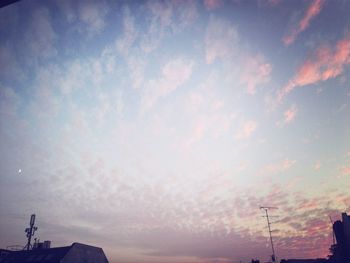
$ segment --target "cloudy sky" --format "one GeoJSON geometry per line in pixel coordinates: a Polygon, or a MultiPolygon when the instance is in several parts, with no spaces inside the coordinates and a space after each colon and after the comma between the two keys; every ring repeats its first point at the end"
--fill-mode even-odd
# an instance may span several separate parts
{"type": "Polygon", "coordinates": [[[35,236],[43,240],[52,240],[54,247],[79,242],[103,247],[111,263],[122,262],[244,262],[256,257],[265,262],[271,253],[265,219],[259,205],[276,206],[273,228],[277,258],[326,256],[332,240],[329,216],[336,221],[342,211],[350,212],[350,15],[350,1],[300,0],[232,1],[216,0],[194,1],[58,1],[22,1],[0,9],[0,247],[26,244],[24,230],[32,213],[37,215],[38,230],[35,236]]]}

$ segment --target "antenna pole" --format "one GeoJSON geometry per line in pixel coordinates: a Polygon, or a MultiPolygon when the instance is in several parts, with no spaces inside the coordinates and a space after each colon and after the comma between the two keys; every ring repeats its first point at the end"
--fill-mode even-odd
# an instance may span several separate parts
{"type": "Polygon", "coordinates": [[[331,223],[332,229],[332,230],[333,245],[335,245],[335,235],[333,227],[333,221],[330,215],[329,218],[331,223]]]}
{"type": "Polygon", "coordinates": [[[260,207],[260,209],[263,209],[265,211],[267,222],[269,234],[271,244],[272,252],[272,262],[276,262],[276,258],[275,253],[273,242],[272,236],[271,225],[270,227],[271,223],[269,218],[268,211],[270,209],[278,209],[275,207],[260,207]]]}
{"type": "Polygon", "coordinates": [[[26,250],[30,250],[31,244],[31,240],[32,236],[34,236],[35,231],[38,229],[35,225],[34,227],[35,221],[35,214],[32,214],[30,220],[30,227],[25,229],[26,235],[28,239],[27,243],[28,244],[24,247],[28,249],[26,250]]]}

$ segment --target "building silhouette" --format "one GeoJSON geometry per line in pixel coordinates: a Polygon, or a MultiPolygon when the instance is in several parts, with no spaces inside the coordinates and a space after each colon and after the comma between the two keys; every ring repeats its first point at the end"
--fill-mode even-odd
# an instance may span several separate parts
{"type": "Polygon", "coordinates": [[[25,262],[38,263],[108,263],[108,260],[103,251],[102,248],[87,245],[79,243],[74,243],[70,246],[51,248],[45,248],[44,244],[31,250],[11,251],[2,249],[0,255],[0,263],[21,263],[25,262]]]}
{"type": "Polygon", "coordinates": [[[345,213],[342,213],[342,221],[339,220],[333,223],[333,232],[335,236],[336,240],[336,244],[332,245],[330,249],[330,250],[332,254],[330,257],[330,263],[350,263],[350,216],[345,213]]]}
{"type": "Polygon", "coordinates": [[[318,259],[286,259],[288,260],[283,259],[279,262],[282,263],[328,263],[330,262],[326,259],[320,258],[318,259]]]}
{"type": "Polygon", "coordinates": [[[330,250],[331,254],[328,259],[323,258],[313,259],[282,259],[279,263],[350,263],[350,216],[345,213],[342,213],[342,221],[339,220],[333,223],[333,231],[336,241],[336,243],[331,246],[330,250]]]}

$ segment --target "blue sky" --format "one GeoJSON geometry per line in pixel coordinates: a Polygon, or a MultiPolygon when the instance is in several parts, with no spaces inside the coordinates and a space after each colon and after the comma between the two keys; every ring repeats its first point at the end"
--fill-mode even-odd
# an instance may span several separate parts
{"type": "Polygon", "coordinates": [[[279,216],[274,226],[277,257],[325,257],[332,241],[329,216],[338,219],[341,212],[349,212],[350,196],[350,104],[349,68],[350,60],[350,34],[349,1],[232,1],[206,0],[199,1],[22,1],[0,9],[0,193],[1,197],[0,246],[26,243],[23,230],[31,213],[36,213],[39,227],[38,238],[52,240],[54,246],[66,245],[76,241],[103,247],[111,262],[234,262],[253,258],[268,259],[270,251],[265,222],[259,209],[261,205],[278,206],[273,212],[279,216]]]}

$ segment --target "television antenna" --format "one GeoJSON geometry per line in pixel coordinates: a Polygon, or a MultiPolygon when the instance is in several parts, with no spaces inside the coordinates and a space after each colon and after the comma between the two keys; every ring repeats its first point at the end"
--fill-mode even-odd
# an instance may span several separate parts
{"type": "Polygon", "coordinates": [[[265,206],[260,206],[260,209],[265,211],[265,216],[262,217],[266,217],[267,221],[268,228],[269,234],[271,245],[272,250],[272,254],[271,258],[274,263],[276,262],[276,258],[275,251],[273,243],[272,234],[270,218],[271,216],[269,218],[268,210],[273,209],[278,209],[277,207],[265,206]]]}
{"type": "Polygon", "coordinates": [[[34,235],[35,231],[37,231],[38,227],[34,226],[35,222],[35,214],[32,214],[30,220],[30,227],[25,229],[26,236],[28,240],[27,243],[28,244],[24,247],[24,251],[25,249],[30,250],[31,244],[31,239],[34,235]]]}
{"type": "Polygon", "coordinates": [[[333,221],[330,215],[329,217],[331,223],[332,229],[332,230],[333,245],[335,245],[335,235],[333,227],[334,222],[333,221]]]}

